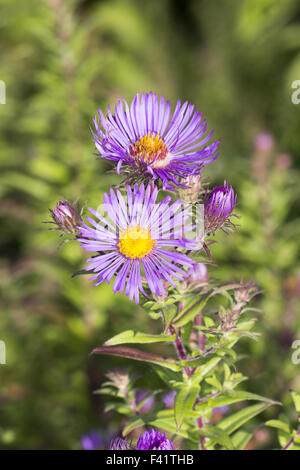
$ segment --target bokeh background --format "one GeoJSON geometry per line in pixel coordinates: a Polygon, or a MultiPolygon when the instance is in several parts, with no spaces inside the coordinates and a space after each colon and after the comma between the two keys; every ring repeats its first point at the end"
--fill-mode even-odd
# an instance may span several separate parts
{"type": "MultiPolygon", "coordinates": [[[[292,416],[288,389],[300,389],[299,365],[292,364],[292,342],[300,337],[299,297],[300,293],[299,255],[300,107],[291,102],[292,82],[300,78],[300,3],[296,0],[42,0],[0,0],[0,79],[6,83],[6,104],[0,104],[0,244],[0,339],[6,342],[7,365],[0,365],[0,448],[79,449],[81,436],[91,429],[98,429],[106,435],[117,432],[122,423],[116,416],[103,412],[103,397],[91,393],[103,382],[105,373],[119,362],[109,358],[89,357],[90,351],[108,338],[134,324],[142,331],[157,331],[158,325],[123,295],[113,295],[110,286],[93,287],[86,276],[70,277],[85,264],[85,256],[75,242],[59,248],[57,232],[48,232],[42,222],[49,219],[48,207],[53,208],[59,198],[76,199],[97,207],[105,190],[118,181],[109,171],[109,165],[96,157],[89,128],[97,108],[114,104],[120,95],[131,101],[136,92],[153,91],[170,99],[173,106],[178,98],[191,101],[203,112],[222,144],[219,159],[208,167],[206,174],[214,185],[228,179],[239,195],[240,226],[234,235],[226,237],[223,233],[211,250],[219,268],[210,267],[210,275],[221,280],[255,280],[263,292],[253,304],[264,312],[258,315],[257,329],[262,335],[258,343],[246,339],[242,342],[240,368],[249,378],[248,388],[252,391],[282,401],[292,416]],[[265,131],[272,136],[263,149],[254,138],[265,131]]],[[[274,446],[273,435],[259,426],[252,448],[274,446]]],[[[267,417],[278,417],[280,409],[273,407],[267,417]]]]}

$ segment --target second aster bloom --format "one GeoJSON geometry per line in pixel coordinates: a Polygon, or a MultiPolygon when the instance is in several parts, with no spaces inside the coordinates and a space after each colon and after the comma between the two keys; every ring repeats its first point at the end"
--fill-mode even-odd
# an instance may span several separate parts
{"type": "Polygon", "coordinates": [[[201,173],[205,164],[209,163],[216,159],[219,141],[206,145],[211,137],[212,132],[206,135],[207,125],[201,114],[193,105],[186,102],[182,104],[179,99],[172,116],[170,102],[152,93],[147,94],[143,93],[140,98],[138,92],[130,105],[120,99],[112,115],[109,107],[106,118],[100,109],[98,110],[99,120],[94,119],[95,131],[93,135],[96,147],[101,157],[116,162],[118,174],[122,167],[129,175],[128,181],[151,180],[161,180],[164,188],[171,189],[175,186],[182,186],[180,179],[201,173]]]}
{"type": "Polygon", "coordinates": [[[150,431],[146,431],[141,435],[139,436],[136,447],[136,450],[173,450],[174,448],[172,442],[166,437],[165,433],[161,433],[152,429],[150,431]]]}
{"type": "Polygon", "coordinates": [[[218,229],[222,227],[228,220],[231,215],[236,204],[236,196],[231,185],[230,187],[225,180],[224,186],[219,186],[213,189],[210,194],[206,194],[204,201],[204,207],[205,229],[206,233],[214,233],[218,229]]]}
{"type": "Polygon", "coordinates": [[[177,248],[196,249],[194,240],[183,238],[192,228],[189,224],[189,216],[179,200],[170,204],[170,196],[166,197],[162,202],[156,203],[158,189],[150,185],[145,189],[143,183],[140,187],[136,184],[133,189],[127,186],[127,202],[119,190],[110,189],[110,194],[105,193],[103,201],[103,208],[107,215],[105,217],[93,209],[89,209],[97,220],[87,217],[91,227],[83,223],[80,228],[82,237],[78,238],[84,250],[98,252],[96,256],[88,260],[89,264],[87,270],[92,270],[95,274],[91,279],[96,281],[95,286],[105,281],[110,283],[115,275],[113,287],[113,292],[121,292],[125,290],[125,294],[139,303],[139,293],[146,295],[142,282],[142,276],[153,295],[165,296],[164,280],[168,282],[175,287],[175,280],[181,281],[186,277],[186,272],[183,267],[190,268],[194,262],[177,248]]]}

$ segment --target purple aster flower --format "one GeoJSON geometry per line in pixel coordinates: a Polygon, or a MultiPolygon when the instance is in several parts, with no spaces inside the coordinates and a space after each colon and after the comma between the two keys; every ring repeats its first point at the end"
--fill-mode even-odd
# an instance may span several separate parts
{"type": "Polygon", "coordinates": [[[171,116],[171,103],[151,92],[148,94],[136,95],[129,107],[125,99],[119,99],[113,115],[109,107],[106,118],[100,108],[98,111],[99,121],[94,117],[95,132],[92,131],[96,147],[101,157],[116,162],[118,175],[122,166],[124,171],[130,174],[128,181],[134,182],[142,179],[146,181],[156,179],[161,180],[164,188],[171,189],[172,185],[181,186],[180,179],[201,173],[204,165],[216,159],[219,140],[207,145],[213,131],[206,136],[207,125],[200,112],[191,103],[178,101],[174,112],[171,116]]]}
{"type": "Polygon", "coordinates": [[[222,227],[224,223],[228,220],[236,204],[236,196],[231,185],[230,187],[225,180],[224,186],[219,186],[213,189],[210,194],[206,194],[204,200],[205,229],[207,233],[214,232],[218,229],[222,227]]]}
{"type": "Polygon", "coordinates": [[[154,396],[152,395],[148,395],[148,391],[145,391],[141,390],[136,392],[135,399],[137,407],[140,403],[139,411],[142,413],[149,413],[152,411],[155,401],[154,396]]]}
{"type": "Polygon", "coordinates": [[[87,270],[92,270],[96,274],[90,279],[96,281],[96,286],[105,281],[110,282],[114,276],[113,292],[122,292],[124,288],[131,301],[134,297],[137,304],[139,300],[139,292],[146,295],[142,283],[142,275],[153,295],[165,295],[164,281],[168,282],[175,287],[174,279],[179,281],[184,279],[186,272],[180,265],[188,268],[192,266],[193,262],[188,256],[175,250],[176,248],[197,249],[193,240],[183,238],[186,232],[190,231],[193,227],[189,225],[189,215],[180,200],[170,204],[170,196],[166,197],[162,202],[156,203],[158,188],[149,185],[146,190],[143,184],[139,187],[136,183],[133,189],[127,186],[127,202],[118,189],[116,193],[112,188],[110,194],[104,193],[103,208],[107,215],[106,217],[92,209],[88,209],[98,220],[87,217],[87,220],[93,227],[83,224],[80,228],[82,237],[78,239],[85,250],[99,252],[96,256],[88,260],[89,264],[87,270]]]}
{"type": "Polygon", "coordinates": [[[78,234],[78,230],[77,226],[81,223],[81,217],[79,212],[76,206],[76,204],[70,205],[68,201],[60,200],[54,209],[55,210],[50,210],[54,223],[57,225],[58,229],[67,234],[71,234],[75,235],[78,234]]]}
{"type": "Polygon", "coordinates": [[[115,437],[117,438],[112,439],[109,445],[109,450],[131,450],[132,448],[128,441],[119,437],[115,437]]]}
{"type": "Polygon", "coordinates": [[[173,450],[174,448],[172,442],[166,437],[165,433],[161,433],[152,429],[150,431],[146,431],[141,435],[139,437],[137,443],[136,450],[173,450]]]}
{"type": "Polygon", "coordinates": [[[101,435],[98,431],[94,430],[92,430],[87,434],[81,437],[81,444],[84,450],[95,450],[100,448],[104,443],[101,435]]]}

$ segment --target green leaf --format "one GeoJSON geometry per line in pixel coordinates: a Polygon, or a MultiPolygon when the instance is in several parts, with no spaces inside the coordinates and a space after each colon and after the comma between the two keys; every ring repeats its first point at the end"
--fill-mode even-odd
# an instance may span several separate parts
{"type": "Polygon", "coordinates": [[[182,380],[182,376],[181,372],[175,371],[165,368],[159,367],[155,364],[151,364],[151,366],[163,382],[170,388],[173,384],[182,380]]]}
{"type": "MultiPolygon", "coordinates": [[[[129,421],[128,425],[124,428],[123,433],[124,437],[137,428],[145,425],[149,425],[157,427],[173,434],[176,434],[182,437],[187,439],[191,439],[191,437],[188,433],[186,424],[184,424],[180,430],[177,430],[174,419],[174,415],[173,410],[162,410],[155,415],[153,414],[147,414],[137,417],[135,417],[129,421]]],[[[196,438],[194,442],[197,442],[196,438]]]]}
{"type": "Polygon", "coordinates": [[[203,365],[203,360],[201,361],[199,365],[199,360],[195,359],[196,363],[193,362],[195,361],[182,361],[182,364],[187,365],[193,366],[197,365],[199,367],[198,368],[194,374],[194,377],[197,377],[198,381],[202,379],[216,367],[221,360],[221,358],[219,357],[214,357],[210,359],[208,359],[203,365]]]}
{"type": "Polygon", "coordinates": [[[174,307],[176,306],[167,305],[163,308],[161,309],[163,317],[164,331],[165,332],[167,331],[171,323],[177,312],[177,308],[174,307]]]}
{"type": "Polygon", "coordinates": [[[242,430],[238,430],[232,437],[232,441],[234,446],[236,450],[243,450],[251,439],[252,437],[252,433],[242,430]]]}
{"type": "Polygon", "coordinates": [[[158,355],[123,346],[102,346],[102,347],[94,349],[91,354],[95,354],[112,355],[132,359],[140,361],[153,363],[170,369],[174,371],[178,371],[181,370],[181,366],[173,359],[169,358],[164,358],[158,355]]]}
{"type": "Polygon", "coordinates": [[[229,435],[251,419],[262,412],[270,406],[270,403],[260,403],[243,409],[234,414],[229,416],[225,418],[217,424],[218,428],[227,431],[229,435]]]}
{"type": "Polygon", "coordinates": [[[288,424],[282,421],[274,419],[275,420],[270,420],[265,423],[268,426],[275,428],[280,429],[285,432],[288,433],[292,432],[291,431],[290,428],[288,424]]]}
{"type": "Polygon", "coordinates": [[[176,316],[172,322],[173,325],[177,327],[183,326],[185,325],[196,317],[206,305],[208,298],[208,297],[205,298],[200,300],[195,303],[191,306],[186,307],[182,312],[176,316]]]}
{"type": "Polygon", "coordinates": [[[226,449],[233,450],[234,446],[232,441],[229,436],[228,433],[223,430],[218,429],[216,426],[212,426],[208,425],[203,428],[201,434],[203,433],[203,437],[209,438],[212,443],[215,443],[220,445],[226,448],[226,449]]]}
{"type": "Polygon", "coordinates": [[[291,394],[293,400],[297,413],[300,413],[300,393],[294,392],[296,391],[292,391],[291,394]]]}
{"type": "Polygon", "coordinates": [[[244,391],[234,391],[230,392],[224,392],[212,398],[208,398],[208,403],[212,408],[224,406],[228,405],[242,401],[250,400],[261,401],[270,404],[270,405],[275,404],[281,404],[278,402],[276,402],[262,396],[248,392],[244,391]]]}
{"type": "Polygon", "coordinates": [[[116,345],[129,343],[142,344],[162,342],[167,342],[174,341],[177,335],[154,335],[142,333],[136,333],[132,330],[127,330],[113,337],[105,342],[103,346],[112,346],[116,345]]]}
{"type": "Polygon", "coordinates": [[[177,393],[175,397],[175,405],[174,409],[176,425],[177,425],[177,430],[181,428],[183,422],[185,417],[189,413],[193,406],[200,389],[200,385],[190,382],[182,385],[180,389],[177,393]]]}

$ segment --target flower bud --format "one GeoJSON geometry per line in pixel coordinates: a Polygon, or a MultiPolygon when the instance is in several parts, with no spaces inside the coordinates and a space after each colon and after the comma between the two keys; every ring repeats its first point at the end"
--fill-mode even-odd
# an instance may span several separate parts
{"type": "Polygon", "coordinates": [[[78,226],[81,222],[81,217],[79,212],[77,209],[75,204],[71,205],[66,201],[60,200],[54,209],[55,210],[50,210],[53,219],[55,224],[57,225],[59,230],[66,234],[78,235],[80,232],[78,226]]]}
{"type": "Polygon", "coordinates": [[[218,229],[221,228],[231,215],[236,204],[236,196],[231,185],[230,187],[225,180],[224,186],[219,186],[213,189],[210,194],[206,194],[204,200],[204,207],[205,229],[206,233],[214,232],[218,229]]]}

